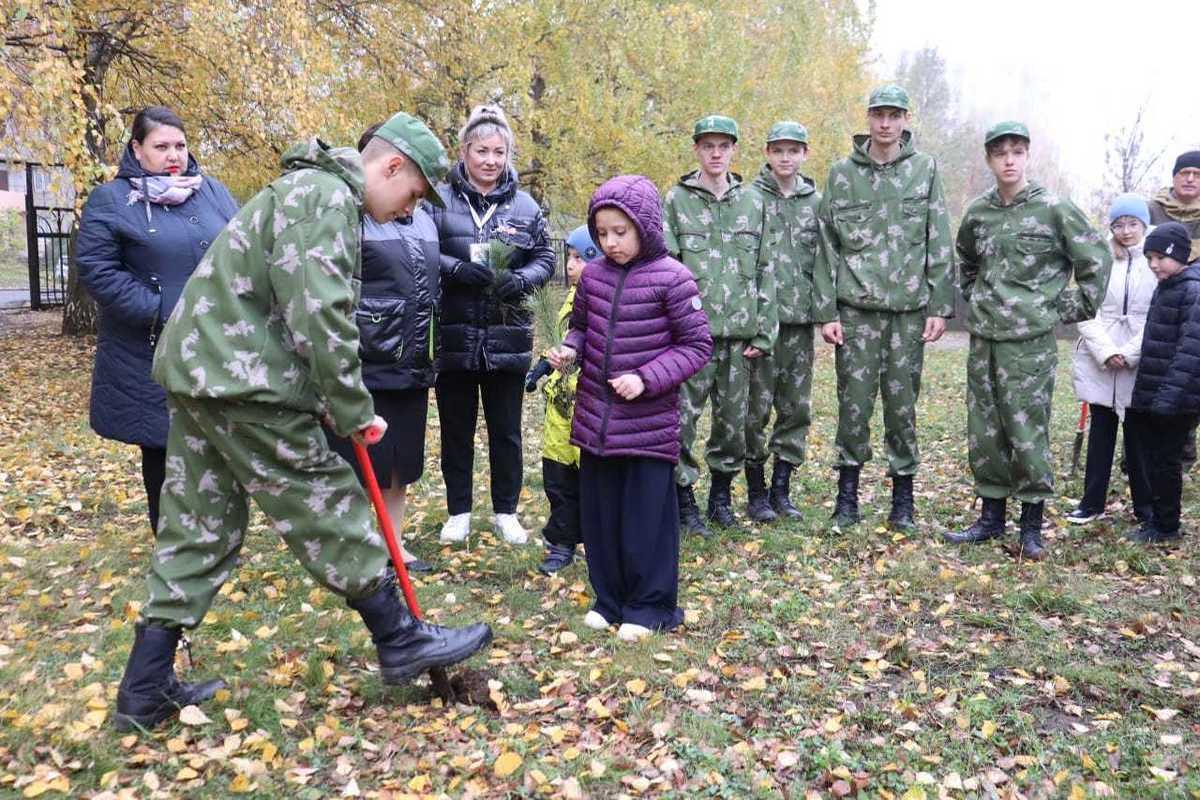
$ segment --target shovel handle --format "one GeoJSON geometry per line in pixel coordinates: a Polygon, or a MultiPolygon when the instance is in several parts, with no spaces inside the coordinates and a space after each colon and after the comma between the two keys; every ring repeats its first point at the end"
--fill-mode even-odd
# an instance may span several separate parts
{"type": "Polygon", "coordinates": [[[1079,422],[1077,426],[1077,432],[1082,433],[1086,428],[1086,426],[1089,409],[1089,404],[1085,401],[1081,403],[1079,422]]]}
{"type": "Polygon", "coordinates": [[[368,494],[375,509],[383,536],[406,602],[413,616],[419,620],[423,616],[411,583],[390,517],[388,513],[365,445],[356,438],[351,438],[357,460],[364,476],[368,494]]]}

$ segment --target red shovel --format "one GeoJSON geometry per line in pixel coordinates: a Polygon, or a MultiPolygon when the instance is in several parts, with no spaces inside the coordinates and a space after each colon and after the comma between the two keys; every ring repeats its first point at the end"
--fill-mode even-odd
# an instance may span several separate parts
{"type": "MultiPolygon", "coordinates": [[[[365,444],[356,438],[351,438],[357,460],[364,476],[368,493],[377,514],[381,529],[398,579],[406,602],[413,617],[420,621],[422,613],[410,580],[391,520],[386,508],[365,444]]],[[[433,687],[437,695],[445,700],[454,698],[455,694],[444,668],[439,666],[430,668],[429,673],[433,687]]],[[[372,427],[364,437],[366,444],[376,444],[382,436],[372,427]]]]}

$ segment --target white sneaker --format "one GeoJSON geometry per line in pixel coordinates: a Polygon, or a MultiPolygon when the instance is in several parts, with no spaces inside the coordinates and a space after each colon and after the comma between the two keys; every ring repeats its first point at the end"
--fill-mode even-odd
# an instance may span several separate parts
{"type": "Polygon", "coordinates": [[[494,524],[505,541],[511,544],[520,545],[526,544],[528,540],[528,532],[522,527],[516,514],[496,514],[494,518],[494,524]]]}
{"type": "Polygon", "coordinates": [[[583,622],[589,628],[595,630],[606,630],[610,625],[609,621],[600,614],[594,610],[590,610],[585,616],[583,622]]]}
{"type": "Polygon", "coordinates": [[[630,623],[624,623],[619,627],[617,635],[620,640],[628,642],[636,642],[651,635],[652,631],[646,627],[630,623]]]}
{"type": "Polygon", "coordinates": [[[470,526],[470,520],[471,514],[468,512],[450,516],[443,526],[439,537],[439,541],[445,543],[455,543],[464,541],[468,537],[470,526]]]}

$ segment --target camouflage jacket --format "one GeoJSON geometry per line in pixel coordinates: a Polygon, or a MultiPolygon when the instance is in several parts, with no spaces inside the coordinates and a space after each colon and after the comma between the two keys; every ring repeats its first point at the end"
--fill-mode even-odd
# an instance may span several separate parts
{"type": "Polygon", "coordinates": [[[812,284],[815,261],[820,251],[817,208],[821,198],[810,178],[798,174],[794,191],[788,198],[783,196],[769,165],[764,165],[752,187],[762,195],[764,205],[765,239],[763,243],[776,285],[776,306],[779,323],[790,325],[810,324],[814,321],[813,312],[812,284]]]}
{"type": "Polygon", "coordinates": [[[372,399],[362,383],[354,310],[358,299],[361,264],[361,214],[365,181],[358,153],[348,148],[331,149],[314,138],[289,150],[283,157],[284,174],[253,197],[219,234],[189,280],[157,344],[152,375],[170,393],[197,398],[215,398],[242,403],[267,404],[330,416],[336,433],[345,436],[368,425],[373,415],[372,399]]]}
{"type": "Polygon", "coordinates": [[[956,249],[960,265],[962,291],[967,304],[966,326],[972,334],[987,339],[1005,341],[1030,339],[1053,330],[1058,323],[1072,323],[1094,318],[1105,295],[1112,262],[1109,247],[1076,206],[1047,192],[1043,187],[1031,183],[1006,206],[995,189],[969,203],[958,231],[956,249]],[[1073,273],[1075,285],[1068,286],[1073,273]]]}
{"type": "Polygon", "coordinates": [[[698,171],[685,176],[668,191],[664,204],[664,237],[668,250],[687,266],[695,278],[713,338],[742,339],[764,351],[771,351],[778,332],[775,280],[762,241],[764,217],[762,195],[743,184],[739,175],[730,173],[731,187],[719,200],[699,183],[698,171]]]}
{"type": "Polygon", "coordinates": [[[878,164],[867,155],[868,136],[855,135],[852,155],[833,164],[819,209],[823,255],[814,273],[815,321],[823,323],[838,320],[837,304],[871,310],[912,311],[924,308],[929,316],[951,317],[954,310],[954,279],[950,221],[936,163],[932,156],[914,150],[910,132],[905,131],[899,156],[889,164],[878,164]]]}

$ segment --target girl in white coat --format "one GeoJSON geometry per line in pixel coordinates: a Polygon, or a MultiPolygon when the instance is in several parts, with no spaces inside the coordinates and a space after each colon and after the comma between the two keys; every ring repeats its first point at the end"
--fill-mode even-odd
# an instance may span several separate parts
{"type": "MultiPolygon", "coordinates": [[[[1122,194],[1115,199],[1109,213],[1114,262],[1104,301],[1096,318],[1078,325],[1079,338],[1073,355],[1074,388],[1079,399],[1089,404],[1091,412],[1083,495],[1077,508],[1066,516],[1070,523],[1083,524],[1104,516],[1118,426],[1130,401],[1140,354],[1143,329],[1156,282],[1143,254],[1143,243],[1149,224],[1149,212],[1146,200],[1135,194],[1122,194]]],[[[1135,516],[1140,520],[1148,511],[1151,501],[1150,487],[1143,476],[1135,476],[1131,469],[1129,479],[1135,516]]]]}

